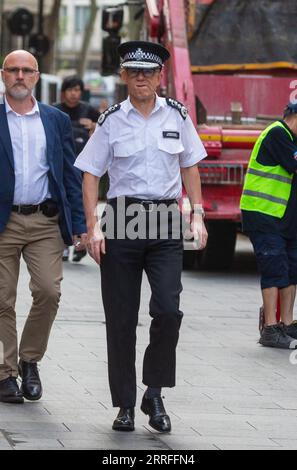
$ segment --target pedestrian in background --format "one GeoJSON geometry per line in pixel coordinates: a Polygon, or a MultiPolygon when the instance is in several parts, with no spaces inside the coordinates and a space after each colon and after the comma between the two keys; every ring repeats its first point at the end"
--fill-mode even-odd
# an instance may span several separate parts
{"type": "MultiPolygon", "coordinates": [[[[73,131],[76,156],[81,152],[88,140],[90,135],[94,130],[100,113],[88,103],[81,100],[84,92],[84,82],[77,76],[73,75],[65,78],[62,83],[61,90],[61,102],[53,105],[70,116],[73,131]]],[[[86,250],[78,250],[74,247],[72,261],[78,262],[87,254],[86,250]]],[[[69,249],[68,247],[64,249],[63,260],[67,261],[69,257],[69,249]]]]}

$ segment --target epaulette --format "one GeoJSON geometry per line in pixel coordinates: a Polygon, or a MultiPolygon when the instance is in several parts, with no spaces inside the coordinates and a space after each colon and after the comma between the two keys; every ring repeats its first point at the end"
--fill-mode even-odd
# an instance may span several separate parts
{"type": "Polygon", "coordinates": [[[166,101],[168,105],[178,110],[183,119],[185,120],[188,114],[188,110],[187,109],[183,104],[176,100],[172,98],[166,98],[166,101]]]}
{"type": "Polygon", "coordinates": [[[101,127],[107,117],[111,114],[120,109],[121,105],[119,104],[115,104],[106,109],[105,111],[101,113],[98,119],[98,125],[101,127]]]}

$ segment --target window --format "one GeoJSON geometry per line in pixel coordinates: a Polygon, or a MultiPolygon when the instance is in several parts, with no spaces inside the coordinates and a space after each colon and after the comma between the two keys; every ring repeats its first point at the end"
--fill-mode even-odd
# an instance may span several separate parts
{"type": "Polygon", "coordinates": [[[60,35],[62,35],[66,34],[67,30],[67,6],[61,6],[59,16],[59,29],[60,35]]]}
{"type": "Polygon", "coordinates": [[[90,14],[90,7],[88,6],[76,6],[75,9],[75,33],[79,33],[83,32],[89,20],[90,14]]]}

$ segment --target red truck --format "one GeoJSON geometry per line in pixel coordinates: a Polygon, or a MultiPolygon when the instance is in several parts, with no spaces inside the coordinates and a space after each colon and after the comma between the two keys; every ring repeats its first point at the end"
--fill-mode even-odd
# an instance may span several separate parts
{"type": "MultiPolygon", "coordinates": [[[[250,153],[259,133],[267,124],[280,117],[286,103],[295,97],[297,59],[279,60],[282,52],[272,46],[285,35],[274,37],[276,25],[286,31],[286,39],[290,44],[290,36],[285,28],[294,31],[294,23],[286,6],[286,21],[280,21],[280,13],[275,6],[283,7],[283,1],[270,2],[258,0],[258,9],[253,11],[252,3],[241,0],[216,1],[212,0],[146,0],[144,38],[163,43],[171,51],[171,60],[165,71],[161,92],[185,104],[208,153],[208,157],[199,163],[207,225],[209,236],[207,247],[202,252],[192,249],[185,243],[184,268],[191,268],[197,263],[200,267],[210,269],[225,269],[231,266],[235,249],[236,236],[240,226],[239,200],[250,153]],[[263,39],[263,31],[267,27],[273,30],[268,32],[263,39]],[[245,31],[248,19],[250,27],[249,36],[245,31]],[[249,59],[254,52],[255,58],[249,59]],[[268,45],[264,41],[271,39],[268,45]],[[261,46],[261,37],[264,42],[261,46]]],[[[188,205],[185,192],[181,204],[188,205]]]]}

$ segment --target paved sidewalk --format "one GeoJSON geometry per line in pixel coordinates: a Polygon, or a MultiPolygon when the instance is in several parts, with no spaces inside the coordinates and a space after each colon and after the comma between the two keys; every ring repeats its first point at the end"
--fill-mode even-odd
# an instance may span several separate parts
{"type": "MultiPolygon", "coordinates": [[[[117,410],[112,408],[108,390],[104,318],[100,295],[99,270],[90,258],[84,258],[80,264],[65,263],[65,267],[61,307],[52,332],[49,348],[40,368],[45,394],[39,402],[27,402],[23,405],[0,404],[0,449],[144,449],[151,450],[180,449],[297,449],[296,421],[297,417],[297,367],[289,362],[290,352],[263,348],[258,343],[258,310],[261,302],[257,276],[249,242],[240,238],[238,245],[239,249],[233,270],[228,273],[204,273],[196,271],[184,272],[183,279],[182,309],[185,313],[178,351],[178,379],[176,389],[164,390],[166,407],[172,419],[173,429],[171,435],[161,435],[149,428],[146,417],[138,410],[144,387],[140,382],[142,356],[148,340],[149,318],[147,308],[149,297],[148,282],[144,280],[138,335],[137,361],[139,382],[138,405],[136,416],[136,429],[134,433],[117,433],[110,429],[117,410]]],[[[19,327],[23,325],[31,300],[27,288],[28,276],[23,265],[20,277],[17,308],[19,327]]]]}

